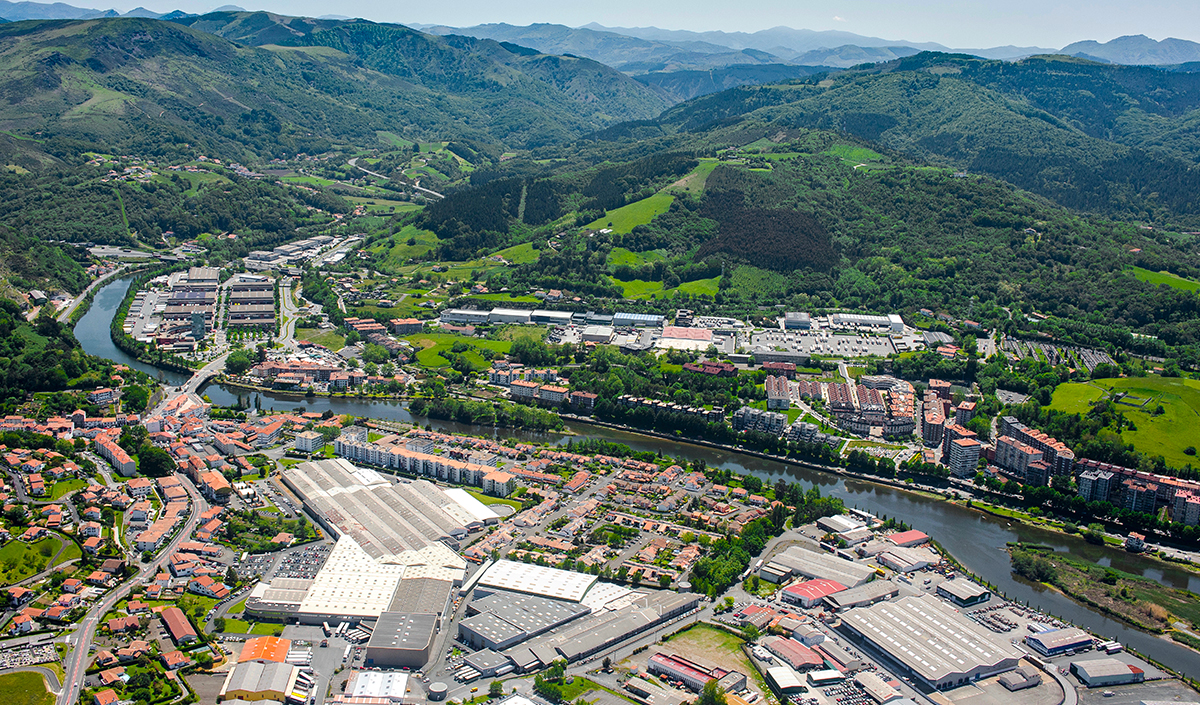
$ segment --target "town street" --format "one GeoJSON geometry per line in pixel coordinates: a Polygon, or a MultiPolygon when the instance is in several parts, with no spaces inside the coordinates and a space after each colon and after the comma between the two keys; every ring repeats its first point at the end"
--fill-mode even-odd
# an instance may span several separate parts
{"type": "Polygon", "coordinates": [[[74,647],[63,664],[65,675],[63,689],[58,698],[59,705],[74,705],[78,698],[90,656],[90,649],[100,619],[116,605],[129,591],[132,586],[141,583],[149,576],[158,573],[167,557],[175,552],[180,542],[190,536],[198,523],[200,515],[207,506],[191,482],[181,477],[182,484],[190,496],[191,501],[188,519],[178,531],[174,539],[160,551],[157,557],[118,587],[113,589],[90,610],[74,632],[66,637],[66,643],[74,647]]]}

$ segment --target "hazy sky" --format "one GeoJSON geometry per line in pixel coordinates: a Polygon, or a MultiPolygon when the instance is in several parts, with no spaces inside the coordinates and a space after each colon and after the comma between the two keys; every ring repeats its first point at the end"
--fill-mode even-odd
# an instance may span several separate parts
{"type": "MultiPolygon", "coordinates": [[[[1195,0],[1151,0],[1145,5],[1127,0],[828,0],[750,0],[742,2],[723,0],[452,0],[445,2],[398,3],[385,0],[343,0],[335,4],[318,0],[231,0],[240,6],[294,15],[318,16],[336,14],[389,22],[439,24],[463,26],[500,21],[520,25],[545,22],[579,26],[593,21],[608,26],[655,26],[668,29],[754,31],[779,25],[818,30],[834,29],[890,39],[937,42],[954,48],[977,48],[1010,44],[1056,48],[1085,38],[1106,41],[1125,34],[1144,34],[1156,39],[1171,37],[1200,41],[1200,3],[1195,0]]],[[[176,9],[203,14],[229,0],[147,0],[146,7],[161,12],[176,9]]],[[[113,7],[126,12],[138,2],[128,0],[113,7]]],[[[105,0],[85,0],[71,4],[101,6],[105,0]]]]}

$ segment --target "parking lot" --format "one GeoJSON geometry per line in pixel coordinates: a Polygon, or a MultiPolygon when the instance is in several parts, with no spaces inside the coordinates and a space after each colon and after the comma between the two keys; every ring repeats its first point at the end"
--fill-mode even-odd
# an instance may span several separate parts
{"type": "Polygon", "coordinates": [[[859,334],[840,334],[828,331],[789,331],[769,330],[751,335],[751,350],[762,349],[773,351],[846,357],[887,356],[897,352],[892,340],[886,336],[859,334]]]}
{"type": "Polygon", "coordinates": [[[329,555],[330,545],[325,544],[310,546],[284,555],[280,559],[272,577],[290,578],[313,579],[329,555]]]}
{"type": "Polygon", "coordinates": [[[268,554],[258,554],[250,555],[238,564],[237,571],[239,578],[246,580],[255,577],[260,577],[271,574],[269,573],[277,555],[273,553],[268,554]]]}

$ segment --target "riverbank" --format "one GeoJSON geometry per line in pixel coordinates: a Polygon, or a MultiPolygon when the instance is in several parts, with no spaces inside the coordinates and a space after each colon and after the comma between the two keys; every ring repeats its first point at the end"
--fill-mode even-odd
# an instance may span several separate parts
{"type": "MultiPolygon", "coordinates": [[[[1200,629],[1200,596],[1187,590],[1167,587],[1155,581],[1110,567],[1086,562],[1056,552],[1047,546],[1018,545],[1008,547],[1014,571],[1090,608],[1152,634],[1172,636],[1178,622],[1200,629]]],[[[1174,639],[1190,648],[1196,647],[1189,639],[1174,639]]]]}
{"type": "MultiPolygon", "coordinates": [[[[1080,536],[1079,530],[1069,531],[1066,523],[1050,518],[1034,516],[1022,511],[989,503],[978,499],[964,500],[949,499],[952,503],[999,518],[1020,523],[1027,526],[1068,536],[1080,536]]],[[[1200,575],[1200,565],[1190,561],[1178,559],[1152,552],[1138,553],[1144,559],[1160,563],[1171,568],[1186,570],[1200,575]]],[[[1124,543],[1121,539],[1105,534],[1104,539],[1105,545],[1111,548],[1123,550],[1124,543]]]]}
{"type": "Polygon", "coordinates": [[[299,399],[312,398],[351,399],[376,400],[380,401],[401,402],[411,399],[409,395],[368,394],[362,393],[343,393],[288,390],[282,390],[230,379],[220,375],[212,380],[213,383],[232,388],[263,393],[299,399]]]}

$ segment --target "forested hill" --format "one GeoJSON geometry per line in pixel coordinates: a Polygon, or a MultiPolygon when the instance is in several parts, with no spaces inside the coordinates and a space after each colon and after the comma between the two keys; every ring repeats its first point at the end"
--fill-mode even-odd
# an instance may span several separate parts
{"type": "Polygon", "coordinates": [[[253,162],[299,152],[321,153],[334,143],[375,144],[377,131],[386,130],[414,139],[443,139],[446,135],[511,148],[563,142],[623,120],[653,117],[667,104],[649,89],[613,70],[587,60],[532,55],[485,40],[434,37],[400,27],[353,23],[293,35],[290,47],[251,48],[176,23],[146,19],[124,18],[76,21],[31,21],[0,26],[0,127],[53,142],[68,138],[115,153],[186,157],[205,152],[253,162]]]}
{"type": "Polygon", "coordinates": [[[597,136],[619,141],[632,135],[641,140],[659,134],[691,133],[742,121],[783,128],[823,128],[843,131],[920,160],[992,175],[1076,209],[1148,221],[1200,225],[1200,136],[1200,75],[1145,67],[1114,66],[1066,57],[1035,57],[1019,62],[988,61],[960,55],[925,53],[888,63],[779,84],[736,88],[678,105],[653,122],[608,131],[597,136]]]}

